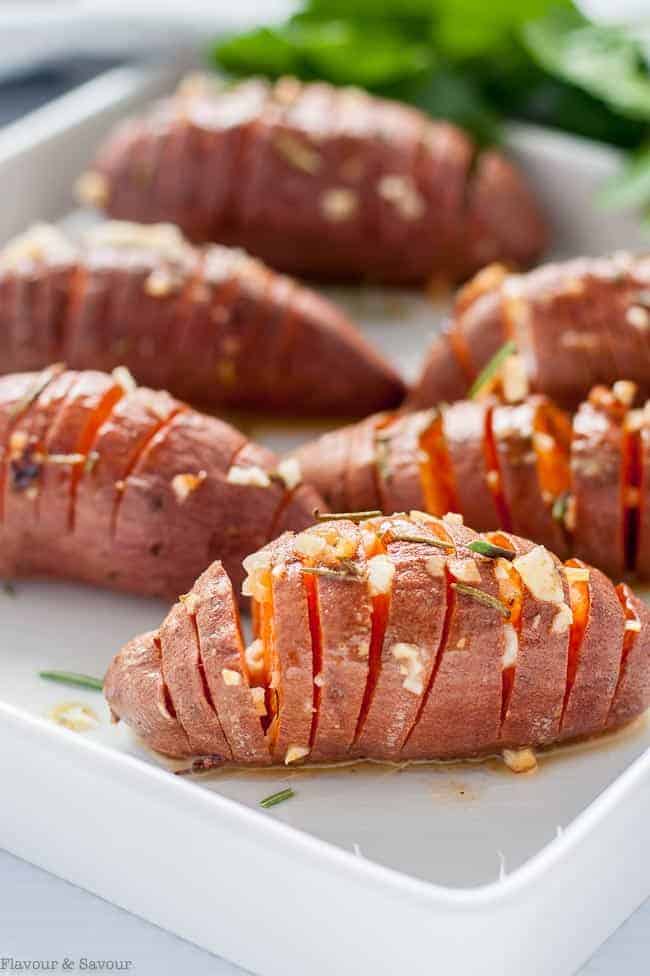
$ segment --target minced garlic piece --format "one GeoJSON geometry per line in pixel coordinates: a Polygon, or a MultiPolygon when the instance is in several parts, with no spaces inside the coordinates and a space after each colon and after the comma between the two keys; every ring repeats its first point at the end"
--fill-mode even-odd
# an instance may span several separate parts
{"type": "Polygon", "coordinates": [[[451,524],[460,525],[464,525],[464,519],[462,514],[451,512],[447,512],[443,517],[443,521],[451,524]]]}
{"type": "Polygon", "coordinates": [[[200,602],[198,596],[192,592],[180,595],[179,600],[184,606],[188,614],[195,615],[198,610],[200,602]]]}
{"type": "Polygon", "coordinates": [[[395,571],[395,566],[389,556],[384,554],[379,554],[372,557],[368,560],[368,576],[369,592],[371,597],[389,593],[394,575],[395,571]]]}
{"type": "Polygon", "coordinates": [[[224,684],[228,686],[239,686],[242,682],[242,677],[240,672],[231,669],[223,668],[221,673],[224,684]]]}
{"type": "Polygon", "coordinates": [[[504,651],[502,657],[502,669],[504,670],[515,665],[518,657],[518,653],[519,643],[517,631],[510,623],[504,623],[504,651]]]}
{"type": "Polygon", "coordinates": [[[535,754],[532,749],[528,748],[517,749],[517,750],[503,749],[503,759],[506,765],[515,773],[523,773],[532,771],[537,768],[537,760],[535,754]]]}
{"type": "Polygon", "coordinates": [[[101,208],[105,206],[108,201],[109,193],[109,187],[106,178],[101,174],[95,171],[90,170],[83,173],[78,179],[75,186],[76,195],[81,202],[90,206],[101,208]]]}
{"type": "Polygon", "coordinates": [[[501,382],[504,399],[510,403],[515,403],[523,400],[529,394],[529,383],[523,357],[517,354],[514,354],[507,357],[502,366],[501,373],[501,382]]]}
{"type": "Polygon", "coordinates": [[[481,583],[481,575],[477,564],[473,558],[460,558],[452,557],[447,560],[448,567],[453,576],[459,581],[469,583],[481,583]]]}
{"type": "Polygon", "coordinates": [[[190,495],[200,487],[207,477],[206,471],[202,470],[197,474],[189,473],[179,473],[172,478],[171,484],[172,490],[179,504],[184,503],[190,495]]]}
{"type": "Polygon", "coordinates": [[[324,685],[325,679],[323,673],[319,671],[314,677],[314,684],[319,688],[324,685]]]}
{"type": "Polygon", "coordinates": [[[287,765],[300,760],[309,755],[310,749],[307,747],[295,745],[290,745],[286,752],[284,762],[287,765]]]}
{"type": "Polygon", "coordinates": [[[326,218],[332,222],[340,222],[351,218],[356,212],[358,205],[358,197],[355,191],[342,187],[326,190],[321,197],[321,208],[326,218]]]}
{"type": "Polygon", "coordinates": [[[290,457],[281,461],[276,468],[276,473],[283,482],[288,490],[291,491],[297,487],[302,481],[302,473],[299,461],[295,458],[290,457]]]}
{"type": "Polygon", "coordinates": [[[266,716],[267,712],[265,700],[265,690],[261,687],[252,687],[250,690],[251,697],[253,701],[254,709],[259,716],[266,716]]]}
{"type": "Polygon", "coordinates": [[[193,258],[193,250],[176,226],[170,223],[144,224],[127,221],[106,221],[91,228],[84,236],[88,243],[93,246],[104,246],[116,249],[140,249],[153,252],[161,258],[177,264],[184,263],[193,258]]]}
{"type": "Polygon", "coordinates": [[[615,398],[622,404],[629,407],[633,403],[637,393],[637,386],[634,382],[627,380],[619,380],[612,385],[612,392],[615,398]]]}
{"type": "Polygon", "coordinates": [[[573,622],[573,613],[570,606],[563,602],[559,606],[551,625],[551,631],[558,634],[565,633],[569,628],[573,622]]]}
{"type": "Polygon", "coordinates": [[[242,592],[244,596],[252,597],[259,602],[263,602],[269,597],[269,577],[271,566],[271,558],[269,552],[261,551],[247,556],[243,561],[243,567],[247,574],[242,587],[242,592]]]}
{"type": "Polygon", "coordinates": [[[398,174],[387,174],[380,179],[377,186],[378,195],[394,206],[399,216],[407,220],[416,220],[424,215],[426,208],[425,201],[413,182],[398,174]]]}
{"type": "Polygon", "coordinates": [[[77,251],[73,244],[55,227],[48,224],[40,223],[31,227],[25,232],[7,243],[0,253],[0,265],[9,268],[17,267],[27,261],[36,261],[40,262],[51,260],[60,263],[71,263],[77,258],[77,251]]]}
{"type": "Polygon", "coordinates": [[[137,383],[128,368],[123,365],[115,367],[112,371],[112,376],[121,388],[127,393],[133,392],[137,387],[137,383]]]}
{"type": "Polygon", "coordinates": [[[76,702],[64,702],[52,709],[49,716],[53,721],[62,726],[76,732],[84,732],[95,728],[99,724],[99,720],[93,710],[88,706],[82,703],[76,702]]]}
{"type": "Polygon", "coordinates": [[[263,488],[269,487],[271,483],[268,473],[258,466],[245,467],[241,466],[233,465],[228,472],[226,480],[230,483],[248,486],[253,486],[263,488]]]}
{"type": "Polygon", "coordinates": [[[495,491],[499,488],[500,482],[500,476],[498,471],[494,469],[490,469],[486,474],[485,479],[490,489],[495,491]]]}
{"type": "Polygon", "coordinates": [[[647,331],[650,326],[650,314],[647,309],[639,305],[631,305],[626,312],[626,321],[633,327],[642,332],[647,331]]]}
{"type": "Polygon", "coordinates": [[[403,688],[412,693],[418,695],[424,692],[423,675],[424,667],[420,657],[419,648],[415,645],[399,642],[390,647],[393,656],[400,664],[400,672],[404,675],[403,688]]]}
{"type": "Polygon", "coordinates": [[[247,668],[250,674],[254,676],[258,676],[264,671],[264,647],[263,642],[260,638],[256,638],[245,650],[244,655],[247,668]]]}
{"type": "Polygon", "coordinates": [[[328,547],[327,541],[320,535],[309,531],[305,531],[296,536],[293,543],[293,549],[295,554],[309,558],[315,558],[322,554],[328,547]]]}
{"type": "Polygon", "coordinates": [[[590,576],[590,572],[589,567],[583,567],[565,566],[565,573],[567,578],[570,583],[589,582],[590,576]]]}
{"type": "Polygon", "coordinates": [[[271,671],[269,686],[270,688],[275,690],[279,687],[281,674],[279,670],[275,669],[271,671]]]}
{"type": "Polygon", "coordinates": [[[533,434],[533,445],[536,450],[542,453],[549,453],[555,450],[556,444],[555,438],[545,432],[539,431],[535,431],[533,434]]]}
{"type": "Polygon", "coordinates": [[[290,163],[293,167],[307,173],[315,173],[321,166],[321,155],[312,147],[287,133],[278,133],[273,140],[274,147],[286,161],[290,163]]]}
{"type": "Polygon", "coordinates": [[[543,546],[537,545],[524,555],[516,557],[512,564],[519,574],[526,586],[535,598],[547,602],[559,604],[563,601],[564,594],[561,577],[550,553],[543,546]]]}
{"type": "Polygon", "coordinates": [[[641,622],[636,619],[629,618],[625,622],[625,631],[627,631],[639,633],[641,630],[641,622]]]}
{"type": "Polygon", "coordinates": [[[444,576],[445,562],[445,557],[436,554],[427,558],[425,565],[426,572],[432,577],[436,578],[444,576]]]}

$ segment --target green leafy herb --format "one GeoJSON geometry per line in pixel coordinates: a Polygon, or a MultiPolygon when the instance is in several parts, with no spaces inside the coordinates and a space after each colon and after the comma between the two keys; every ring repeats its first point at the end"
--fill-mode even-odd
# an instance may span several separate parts
{"type": "Polygon", "coordinates": [[[486,540],[479,539],[469,543],[467,548],[475,552],[490,558],[503,558],[509,560],[513,560],[516,554],[513,550],[494,544],[486,540]]]}
{"type": "Polygon", "coordinates": [[[295,796],[294,790],[290,788],[285,789],[277,792],[266,797],[259,801],[260,806],[266,809],[270,808],[295,796]]]}
{"type": "Polygon", "coordinates": [[[421,534],[408,534],[396,533],[389,530],[390,540],[410,543],[423,544],[447,550],[455,550],[455,544],[451,541],[446,542],[433,537],[421,534]]]}
{"type": "Polygon", "coordinates": [[[553,11],[542,19],[526,24],[523,29],[524,42],[534,59],[552,75],[578,87],[599,99],[624,116],[645,121],[650,120],[650,80],[640,44],[634,40],[621,28],[591,24],[574,9],[553,11]]]}
{"type": "Polygon", "coordinates": [[[516,352],[516,345],[514,341],[509,340],[496,352],[481,372],[468,391],[468,397],[473,398],[487,385],[494,379],[505,360],[516,352]]]}
{"type": "Polygon", "coordinates": [[[38,672],[40,678],[67,685],[102,691],[103,687],[103,680],[80,673],[61,671],[50,670],[38,672]]]}

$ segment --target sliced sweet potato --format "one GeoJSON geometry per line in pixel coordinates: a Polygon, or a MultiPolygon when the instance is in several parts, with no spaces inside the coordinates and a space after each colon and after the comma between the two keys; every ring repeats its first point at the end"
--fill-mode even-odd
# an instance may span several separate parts
{"type": "Polygon", "coordinates": [[[11,371],[42,366],[58,358],[75,368],[109,370],[124,363],[142,383],[167,386],[177,395],[211,407],[222,405],[268,410],[358,416],[399,403],[405,390],[401,379],[360,334],[340,310],[308,288],[276,274],[241,251],[215,245],[194,249],[173,225],[148,226],[119,222],[102,224],[80,240],[69,239],[53,227],[37,226],[0,251],[0,332],[7,332],[2,370],[11,371]]]}
{"type": "Polygon", "coordinates": [[[163,679],[165,660],[154,654],[159,635],[145,635],[146,688],[142,691],[142,652],[131,661],[131,644],[108,671],[107,698],[115,716],[133,724],[148,744],[178,756],[213,746],[216,715],[232,750],[232,761],[242,764],[333,762],[361,758],[384,760],[458,759],[542,746],[619,727],[643,713],[650,703],[650,668],[647,641],[650,612],[623,584],[618,590],[597,571],[574,559],[564,566],[548,550],[504,532],[477,535],[450,513],[441,519],[414,511],[408,515],[323,521],[297,535],[286,533],[246,559],[245,592],[254,598],[257,638],[244,652],[232,589],[219,563],[211,567],[173,610],[164,627],[163,644],[180,636],[176,621],[183,620],[183,639],[166,654],[179,665],[166,694],[163,679]],[[147,727],[148,702],[138,700],[152,689],[156,702],[163,700],[162,719],[147,727]],[[189,736],[179,738],[172,698],[189,736]],[[197,717],[210,706],[205,726],[197,717]],[[194,616],[196,632],[187,626],[194,616]]]}
{"type": "Polygon", "coordinates": [[[248,551],[266,543],[277,529],[302,527],[311,521],[313,509],[325,507],[314,490],[300,483],[300,473],[284,471],[270,452],[247,441],[243,435],[218,420],[194,412],[167,395],[143,390],[127,391],[114,377],[99,373],[62,373],[58,370],[0,380],[0,436],[4,437],[1,497],[7,508],[0,530],[0,572],[8,576],[43,574],[80,579],[138,593],[170,596],[183,592],[214,556],[221,555],[236,581],[242,580],[241,561],[248,551]],[[10,447],[12,430],[18,437],[10,447]]]}
{"type": "Polygon", "coordinates": [[[210,81],[183,86],[179,93],[130,126],[121,126],[102,148],[90,172],[80,181],[84,199],[125,220],[175,220],[193,240],[219,240],[244,246],[279,268],[303,275],[343,279],[373,278],[401,284],[425,281],[433,275],[462,278],[495,257],[528,265],[545,245],[545,231],[538,207],[519,172],[496,150],[479,151],[463,131],[448,123],[432,121],[415,109],[356,90],[282,78],[277,83],[249,82],[222,92],[210,81]],[[138,179],[137,160],[147,153],[143,142],[161,145],[145,194],[128,191],[138,179]],[[184,145],[197,145],[192,151],[192,164],[179,169],[179,161],[188,155],[184,145]],[[209,172],[217,188],[207,187],[209,172]]]}

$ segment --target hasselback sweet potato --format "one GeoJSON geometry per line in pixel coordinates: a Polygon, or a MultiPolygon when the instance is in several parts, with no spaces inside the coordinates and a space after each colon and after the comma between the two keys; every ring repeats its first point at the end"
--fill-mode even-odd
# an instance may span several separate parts
{"type": "Polygon", "coordinates": [[[494,264],[484,269],[459,292],[449,326],[433,343],[419,379],[411,393],[409,404],[414,409],[463,398],[479,373],[505,341],[514,340],[524,363],[531,390],[548,395],[563,407],[574,408],[595,384],[610,384],[624,377],[637,383],[644,398],[650,396],[650,257],[620,252],[609,257],[577,259],[545,265],[525,274],[509,274],[504,266],[494,264]]]}
{"type": "Polygon", "coordinates": [[[596,386],[572,418],[543,395],[533,394],[516,403],[504,403],[493,398],[468,400],[408,414],[381,414],[327,434],[298,448],[291,456],[306,481],[316,487],[331,510],[354,511],[377,508],[385,512],[414,508],[440,516],[448,510],[458,511],[480,531],[501,527],[544,545],[563,556],[573,553],[615,577],[628,573],[650,579],[650,405],[634,407],[636,388],[630,381],[619,381],[610,388],[596,386]]]}
{"type": "Polygon", "coordinates": [[[300,533],[286,533],[244,561],[248,573],[243,590],[253,597],[256,637],[247,648],[242,640],[232,584],[220,563],[214,563],[172,609],[159,630],[135,639],[112,660],[103,687],[114,718],[126,721],[151,748],[172,757],[205,755],[213,762],[260,765],[329,762],[365,758],[391,761],[466,758],[504,751],[519,765],[533,749],[618,727],[642,713],[650,703],[650,609],[623,584],[616,587],[598,571],[575,559],[563,563],[546,549],[506,532],[480,535],[465,527],[457,514],[437,518],[415,510],[409,514],[324,521],[300,533]]]}
{"type": "Polygon", "coordinates": [[[433,121],[418,110],[353,89],[283,78],[272,85],[257,78],[225,89],[213,79],[189,78],[172,97],[158,104],[144,117],[125,122],[108,139],[79,185],[82,198],[120,219],[175,222],[194,241],[214,240],[242,246],[283,271],[328,279],[370,278],[398,284],[422,282],[431,277],[464,278],[490,261],[502,260],[525,266],[537,258],[545,244],[545,226],[534,198],[519,170],[496,149],[480,150],[465,132],[449,123],[433,121]]]}
{"type": "Polygon", "coordinates": [[[293,464],[279,464],[274,456],[222,421],[196,412],[168,394],[136,387],[127,371],[118,369],[112,375],[95,371],[75,372],[56,365],[38,373],[14,374],[0,378],[0,576],[42,575],[68,577],[136,593],[174,598],[189,587],[199,572],[219,557],[237,582],[241,580],[241,560],[251,549],[263,544],[281,530],[308,525],[314,506],[322,503],[314,491],[301,483],[293,464]]]}
{"type": "Polygon", "coordinates": [[[224,405],[268,410],[360,416],[399,402],[404,394],[403,382],[336,307],[311,290],[282,275],[276,274],[239,250],[216,245],[193,248],[173,225],[146,226],[123,222],[105,222],[77,240],[48,225],[38,225],[0,250],[0,370],[6,373],[40,368],[60,359],[73,368],[109,370],[124,363],[141,382],[209,407],[224,405]]]}

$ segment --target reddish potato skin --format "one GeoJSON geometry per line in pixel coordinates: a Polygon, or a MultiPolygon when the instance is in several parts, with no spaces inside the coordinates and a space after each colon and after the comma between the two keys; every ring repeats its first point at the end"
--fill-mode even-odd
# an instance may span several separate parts
{"type": "Polygon", "coordinates": [[[100,191],[93,199],[114,217],[149,222],[175,220],[193,240],[211,239],[241,245],[283,271],[326,279],[351,280],[373,278],[395,284],[419,283],[435,275],[455,279],[465,277],[490,260],[501,259],[520,265],[531,264],[546,244],[546,230],[539,209],[520,173],[496,150],[480,153],[463,131],[445,122],[434,122],[413,108],[355,90],[285,79],[273,84],[245,82],[226,92],[207,82],[188,85],[148,115],[118,130],[101,149],[91,169],[100,191]],[[161,145],[148,188],[134,195],[129,189],[139,177],[137,162],[148,142],[161,145]],[[177,141],[188,128],[189,143],[200,145],[180,182],[171,176],[178,172],[177,141]],[[208,171],[220,189],[205,197],[208,171]],[[179,200],[178,184],[185,186],[179,200]]]}
{"type": "Polygon", "coordinates": [[[543,398],[529,397],[526,402],[513,406],[509,405],[495,406],[491,415],[492,432],[498,459],[502,491],[505,503],[510,516],[511,528],[514,533],[534,540],[561,555],[565,555],[566,544],[561,528],[552,515],[552,502],[543,498],[537,470],[537,460],[534,444],[534,425],[536,413],[543,405],[543,398]]]}
{"type": "Polygon", "coordinates": [[[622,427],[605,411],[587,402],[581,405],[573,420],[571,475],[573,493],[575,500],[575,528],[573,534],[574,549],[586,562],[597,565],[608,574],[617,577],[625,572],[625,535],[622,474],[622,452],[623,436],[622,427]]]}
{"type": "Polygon", "coordinates": [[[115,657],[109,667],[104,680],[104,694],[111,708],[114,720],[123,719],[137,732],[150,748],[166,756],[177,758],[192,755],[192,748],[185,732],[174,713],[170,709],[170,702],[162,674],[161,653],[157,634],[152,632],[136,638],[127,644],[115,657]]]}
{"type": "Polygon", "coordinates": [[[271,760],[269,747],[252,700],[248,676],[243,663],[243,646],[237,604],[231,583],[221,564],[217,562],[211,565],[199,578],[192,589],[192,599],[188,605],[193,609],[199,641],[201,661],[208,689],[234,762],[253,762],[257,765],[267,765],[271,760]],[[224,669],[242,675],[239,683],[227,684],[224,678],[224,669]]]}
{"type": "Polygon", "coordinates": [[[325,507],[312,488],[302,485],[289,491],[280,478],[272,477],[277,461],[270,452],[247,441],[241,433],[215,418],[201,415],[167,395],[139,389],[128,393],[106,374],[46,371],[0,379],[0,431],[2,435],[3,520],[0,526],[0,572],[7,577],[41,575],[67,577],[140,594],[171,598],[188,589],[198,574],[219,555],[237,582],[242,580],[241,561],[250,550],[265,544],[279,525],[298,530],[311,522],[313,507],[325,507]],[[12,432],[28,435],[33,430],[43,457],[12,456],[9,448],[12,432]],[[252,468],[265,485],[235,483],[229,474],[234,465],[243,473],[252,468]],[[186,474],[196,480],[185,498],[181,490],[186,474]],[[182,474],[180,488],[174,479],[182,474]]]}
{"type": "Polygon", "coordinates": [[[175,395],[212,408],[222,406],[289,412],[359,416],[400,403],[405,389],[399,376],[362,336],[338,308],[308,288],[265,267],[242,252],[217,245],[194,249],[173,227],[157,228],[106,224],[80,244],[66,238],[53,228],[34,230],[31,245],[29,233],[0,252],[0,325],[3,372],[34,369],[60,359],[73,368],[107,370],[125,364],[141,383],[169,388],[175,395]]]}
{"type": "MultiPolygon", "coordinates": [[[[644,255],[635,256],[620,253],[607,258],[582,258],[546,265],[522,275],[496,276],[487,290],[481,282],[467,294],[460,293],[451,329],[464,338],[464,346],[470,350],[475,377],[507,338],[514,338],[527,366],[531,390],[548,395],[562,407],[574,408],[596,383],[610,384],[623,377],[638,383],[642,397],[650,397],[650,311],[649,307],[650,259],[644,255]]],[[[456,392],[454,399],[464,395],[474,376],[466,377],[464,390],[459,389],[463,374],[447,335],[435,340],[408,403],[413,408],[423,408],[449,398],[449,389],[456,392]]]]}
{"type": "Polygon", "coordinates": [[[488,531],[501,522],[495,503],[495,498],[487,483],[488,473],[484,441],[489,408],[485,403],[472,401],[460,401],[443,409],[443,429],[449,456],[458,509],[463,515],[468,524],[475,526],[477,531],[488,531]]]}
{"type": "MultiPolygon", "coordinates": [[[[557,605],[537,599],[525,584],[520,626],[518,655],[515,667],[513,684],[506,713],[501,726],[500,739],[504,745],[515,747],[524,743],[550,744],[558,739],[565,695],[569,644],[569,628],[557,634],[552,629],[558,610],[557,605]]],[[[508,535],[511,544],[518,556],[526,553],[533,547],[529,541],[508,535]]],[[[562,564],[553,556],[562,584],[564,603],[569,604],[569,591],[562,564]]]]}
{"type": "Polygon", "coordinates": [[[614,697],[607,720],[607,728],[615,729],[641,715],[648,706],[650,695],[650,640],[648,636],[648,629],[650,622],[650,612],[646,603],[636,597],[624,583],[617,588],[621,602],[628,600],[633,607],[636,615],[641,624],[641,632],[632,634],[630,649],[622,661],[614,697]]]}
{"type": "MultiPolygon", "coordinates": [[[[418,514],[367,519],[361,528],[347,521],[320,523],[311,537],[329,538],[331,545],[373,534],[384,540],[395,566],[386,628],[380,655],[370,669],[367,654],[371,630],[368,581],[363,577],[364,557],[359,547],[354,561],[360,577],[346,580],[320,575],[315,580],[326,584],[315,607],[322,651],[312,727],[312,749],[306,762],[329,762],[353,758],[416,760],[478,757],[503,749],[546,746],[562,740],[617,728],[643,713],[650,703],[649,609],[622,584],[617,592],[605,577],[590,569],[591,606],[573,685],[567,690],[567,667],[571,622],[563,611],[563,626],[552,626],[561,604],[541,599],[525,584],[517,658],[508,700],[504,702],[503,659],[506,620],[497,606],[484,602],[487,595],[502,601],[495,560],[467,549],[478,536],[451,517],[439,520],[418,514]],[[422,649],[422,690],[404,688],[404,671],[395,668],[395,642],[422,649]],[[452,539],[456,551],[398,539],[408,525],[424,536],[452,539]],[[622,608],[626,600],[641,628],[626,638],[626,651],[621,652],[626,626],[622,608]],[[452,586],[468,571],[457,560],[473,562],[472,583],[465,592],[452,586]]],[[[133,725],[149,745],[171,755],[193,755],[190,739],[165,707],[151,719],[148,700],[168,701],[155,633],[128,645],[111,666],[106,682],[107,697],[114,715],[133,725]]],[[[237,607],[223,569],[215,563],[183,601],[185,607],[217,616],[211,657],[205,656],[205,634],[213,629],[212,621],[198,628],[206,672],[214,672],[222,646],[235,671],[241,668],[237,607]]],[[[313,646],[308,644],[302,591],[295,606],[289,593],[280,610],[286,645],[286,663],[298,670],[292,677],[283,664],[279,678],[288,722],[299,720],[303,740],[308,726],[306,708],[302,717],[299,706],[309,704],[308,690],[316,669],[313,646]]],[[[232,761],[257,765],[272,761],[260,721],[250,751],[243,736],[232,761]]],[[[287,533],[264,549],[274,569],[297,566],[295,537],[287,533]]],[[[213,697],[223,730],[239,719],[232,711],[244,703],[251,730],[254,726],[246,682],[242,682],[240,700],[213,697]]],[[[508,535],[510,545],[519,556],[531,551],[533,543],[508,535]]],[[[568,587],[562,565],[552,557],[561,579],[562,596],[567,603],[568,587]]],[[[284,747],[273,752],[272,762],[297,760],[286,756],[284,747]]],[[[191,640],[186,659],[197,661],[191,640]]],[[[305,563],[303,537],[299,561],[305,563]]],[[[179,603],[168,621],[179,613],[179,603]]]]}
{"type": "Polygon", "coordinates": [[[610,713],[620,668],[625,628],[624,612],[616,593],[607,577],[592,567],[589,571],[589,610],[586,628],[578,652],[578,660],[573,685],[566,699],[561,724],[561,738],[571,738],[581,736],[596,728],[604,728],[610,713]]]}
{"type": "MultiPolygon", "coordinates": [[[[436,741],[436,751],[439,758],[477,755],[498,747],[501,710],[501,661],[504,644],[503,619],[496,608],[486,606],[452,586],[456,579],[447,562],[448,589],[445,621],[434,675],[417,722],[408,737],[401,754],[404,759],[425,759],[432,741],[436,741]],[[467,695],[471,693],[471,706],[467,707],[467,695]]],[[[493,560],[475,559],[481,580],[471,584],[498,599],[499,593],[493,560]]],[[[445,529],[459,550],[477,538],[477,534],[463,526],[445,522],[445,529]]]]}

